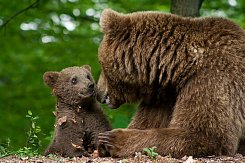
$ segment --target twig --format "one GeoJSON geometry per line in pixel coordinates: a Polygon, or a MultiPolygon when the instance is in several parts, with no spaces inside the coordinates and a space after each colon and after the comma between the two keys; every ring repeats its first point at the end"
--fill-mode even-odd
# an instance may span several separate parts
{"type": "Polygon", "coordinates": [[[25,8],[19,11],[13,15],[8,19],[0,26],[0,30],[4,27],[13,19],[19,15],[23,13],[32,8],[35,8],[38,4],[40,0],[36,0],[36,1],[25,8]]]}

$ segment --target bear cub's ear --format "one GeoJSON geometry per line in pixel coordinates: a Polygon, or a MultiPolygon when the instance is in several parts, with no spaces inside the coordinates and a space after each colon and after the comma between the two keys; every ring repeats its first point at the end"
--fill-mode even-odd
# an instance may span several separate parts
{"type": "Polygon", "coordinates": [[[46,84],[51,88],[53,88],[59,76],[59,72],[51,71],[47,72],[45,72],[43,76],[43,79],[46,84]]]}
{"type": "Polygon", "coordinates": [[[82,68],[84,68],[88,70],[90,73],[91,71],[91,67],[88,65],[83,65],[82,68]]]}

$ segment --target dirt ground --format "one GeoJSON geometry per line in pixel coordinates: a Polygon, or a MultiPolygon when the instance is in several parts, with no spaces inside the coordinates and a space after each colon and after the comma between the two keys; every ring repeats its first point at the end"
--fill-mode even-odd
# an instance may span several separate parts
{"type": "Polygon", "coordinates": [[[94,158],[86,157],[76,158],[78,157],[73,158],[55,157],[57,156],[47,157],[42,156],[29,158],[28,157],[24,158],[22,158],[15,156],[10,156],[2,158],[0,158],[0,162],[3,163],[29,163],[27,162],[36,163],[47,163],[51,162],[60,163],[70,163],[74,162],[85,163],[202,163],[206,162],[211,163],[221,163],[219,162],[231,163],[235,162],[236,163],[245,163],[245,158],[241,154],[237,154],[233,157],[229,157],[225,156],[217,157],[212,156],[205,158],[194,158],[191,156],[186,156],[181,159],[177,159],[171,158],[167,156],[166,157],[158,156],[154,159],[152,159],[145,155],[140,154],[142,153],[138,153],[134,156],[136,157],[127,158],[121,159],[123,158],[119,158],[103,157],[105,158],[100,157],[94,158]]]}

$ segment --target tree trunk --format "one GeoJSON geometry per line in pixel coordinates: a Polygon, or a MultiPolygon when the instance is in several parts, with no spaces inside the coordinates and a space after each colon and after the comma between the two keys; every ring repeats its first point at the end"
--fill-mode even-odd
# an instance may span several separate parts
{"type": "Polygon", "coordinates": [[[200,16],[199,10],[200,10],[202,3],[205,0],[172,0],[171,3],[171,13],[183,16],[190,17],[196,17],[200,16]]]}

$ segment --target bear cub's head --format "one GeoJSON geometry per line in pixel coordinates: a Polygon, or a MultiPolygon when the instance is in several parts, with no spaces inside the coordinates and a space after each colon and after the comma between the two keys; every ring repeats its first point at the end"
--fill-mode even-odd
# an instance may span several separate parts
{"type": "Polygon", "coordinates": [[[62,102],[69,105],[75,106],[82,105],[86,105],[89,103],[93,102],[96,96],[96,87],[95,82],[92,76],[90,66],[86,65],[81,66],[83,67],[76,67],[78,66],[70,67],[66,68],[59,72],[53,71],[51,71],[44,73],[43,77],[44,81],[52,90],[52,94],[57,97],[59,102],[62,102]]]}

